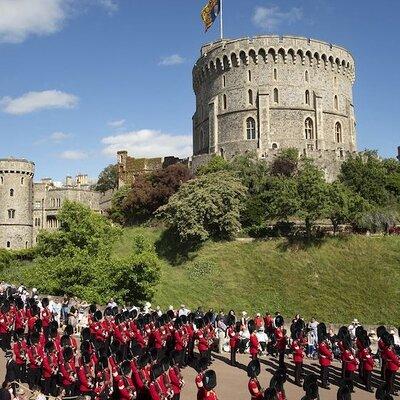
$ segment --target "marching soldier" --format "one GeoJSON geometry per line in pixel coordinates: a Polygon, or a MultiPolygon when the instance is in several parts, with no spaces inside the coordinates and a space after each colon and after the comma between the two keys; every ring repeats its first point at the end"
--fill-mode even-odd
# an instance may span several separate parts
{"type": "Polygon", "coordinates": [[[258,358],[259,346],[259,342],[256,333],[256,329],[255,324],[253,320],[249,320],[251,321],[248,321],[248,328],[250,335],[250,354],[252,359],[254,360],[258,358]]]}
{"type": "Polygon", "coordinates": [[[42,375],[44,382],[43,393],[46,395],[56,396],[57,388],[57,383],[59,366],[59,361],[58,356],[55,350],[55,347],[53,342],[50,341],[46,343],[44,350],[44,354],[42,366],[42,375]]]}
{"type": "Polygon", "coordinates": [[[326,326],[324,323],[320,323],[317,328],[318,334],[318,345],[319,361],[321,369],[320,374],[321,384],[324,389],[330,389],[329,384],[329,371],[333,358],[333,354],[329,343],[327,339],[327,335],[326,326]]]}
{"type": "Polygon", "coordinates": [[[231,315],[230,316],[227,323],[228,323],[228,328],[226,332],[228,339],[229,337],[230,355],[230,362],[232,366],[236,366],[236,356],[239,339],[240,326],[240,322],[238,322],[236,325],[235,320],[235,316],[231,315]],[[236,328],[236,326],[238,324],[239,328],[239,333],[236,328]]]}
{"type": "Polygon", "coordinates": [[[217,394],[216,394],[214,390],[217,384],[217,380],[215,371],[211,370],[209,370],[204,373],[203,381],[203,385],[204,389],[201,399],[202,400],[218,400],[217,394]]]}
{"type": "Polygon", "coordinates": [[[253,360],[248,364],[247,369],[247,374],[249,378],[248,387],[251,396],[251,400],[261,400],[264,398],[260,383],[259,384],[258,377],[261,369],[259,360],[253,360]]]}

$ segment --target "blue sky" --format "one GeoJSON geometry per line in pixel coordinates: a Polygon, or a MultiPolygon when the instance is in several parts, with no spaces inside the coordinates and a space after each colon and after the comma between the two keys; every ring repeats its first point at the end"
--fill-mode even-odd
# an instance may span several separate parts
{"type": "MultiPolygon", "coordinates": [[[[206,0],[156,0],[150,1],[128,0],[0,0],[3,12],[0,16],[0,115],[1,156],[25,157],[35,161],[37,169],[36,178],[51,176],[60,181],[67,174],[83,172],[95,177],[106,164],[115,161],[114,149],[127,147],[133,155],[189,154],[191,142],[191,119],[194,107],[191,79],[192,66],[199,55],[200,44],[218,39],[218,25],[205,34],[198,14],[206,0]]],[[[351,51],[356,58],[357,78],[354,93],[358,124],[358,149],[377,149],[383,157],[395,156],[400,140],[399,126],[400,60],[400,25],[398,21],[400,2],[396,0],[382,0],[378,3],[371,0],[301,0],[270,1],[262,0],[225,0],[225,36],[232,38],[262,34],[293,34],[320,39],[342,45],[351,51]],[[255,23],[254,14],[261,6],[264,10],[262,19],[255,23]]]]}

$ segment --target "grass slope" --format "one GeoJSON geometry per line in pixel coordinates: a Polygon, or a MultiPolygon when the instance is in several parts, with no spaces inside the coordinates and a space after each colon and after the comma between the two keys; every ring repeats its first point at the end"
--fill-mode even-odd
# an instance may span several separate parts
{"type": "Polygon", "coordinates": [[[165,248],[172,244],[162,237],[162,230],[154,228],[127,228],[114,250],[116,254],[123,254],[129,251],[134,236],[139,233],[145,235],[156,243],[162,258],[162,276],[153,303],[165,307],[171,304],[177,306],[182,303],[193,308],[201,305],[205,308],[245,310],[249,312],[280,311],[287,316],[291,316],[298,312],[308,318],[314,315],[320,320],[328,322],[346,322],[357,316],[363,323],[400,325],[400,237],[370,237],[354,236],[346,238],[333,238],[306,249],[287,245],[283,239],[245,243],[241,242],[206,243],[200,250],[188,254],[187,258],[180,263],[170,257],[174,250],[165,248]]]}

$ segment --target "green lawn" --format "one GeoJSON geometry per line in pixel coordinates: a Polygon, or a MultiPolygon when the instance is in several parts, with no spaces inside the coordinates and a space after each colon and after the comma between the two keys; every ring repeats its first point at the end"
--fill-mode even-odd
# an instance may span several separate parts
{"type": "Polygon", "coordinates": [[[287,246],[285,240],[281,239],[248,243],[236,242],[207,243],[199,250],[188,254],[183,260],[178,261],[170,259],[175,249],[166,249],[171,243],[166,240],[161,240],[162,230],[155,228],[140,228],[125,229],[123,236],[115,246],[115,254],[124,254],[129,252],[133,236],[138,233],[145,235],[157,244],[160,254],[168,254],[162,257],[162,275],[153,304],[165,307],[171,304],[177,306],[182,303],[190,307],[201,305],[205,308],[245,310],[252,312],[279,311],[285,315],[290,316],[298,312],[308,318],[315,314],[318,319],[328,322],[346,322],[356,317],[364,323],[400,324],[400,237],[370,237],[354,236],[346,238],[331,238],[322,243],[304,249],[299,246],[287,246]]]}

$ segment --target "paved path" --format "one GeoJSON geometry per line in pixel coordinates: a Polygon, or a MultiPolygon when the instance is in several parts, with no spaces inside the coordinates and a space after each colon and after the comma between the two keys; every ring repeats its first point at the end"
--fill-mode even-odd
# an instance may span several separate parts
{"type": "MultiPolygon", "coordinates": [[[[246,373],[246,366],[250,360],[249,355],[242,355],[238,354],[237,359],[239,365],[236,369],[228,364],[228,355],[224,355],[214,354],[215,360],[211,368],[216,371],[218,384],[216,390],[219,400],[250,400],[247,388],[248,379],[246,373]]],[[[196,372],[192,367],[188,367],[183,371],[184,379],[186,383],[181,396],[181,400],[196,400],[196,395],[197,391],[194,382],[196,372]]],[[[290,359],[287,359],[289,378],[285,385],[286,394],[288,400],[299,400],[303,397],[304,393],[302,389],[294,385],[293,380],[293,365],[290,359]]],[[[262,371],[259,377],[260,382],[263,388],[268,386],[273,372],[277,367],[277,359],[264,357],[261,359],[262,371]]],[[[331,391],[320,389],[320,400],[336,400],[337,386],[337,381],[340,375],[341,365],[337,361],[333,366],[332,378],[337,380],[331,385],[331,391]]],[[[355,389],[356,392],[352,395],[352,400],[374,400],[374,394],[364,391],[362,386],[357,383],[355,389]]],[[[307,360],[305,367],[305,372],[314,372],[318,374],[319,368],[318,363],[307,360]]],[[[3,353],[0,356],[0,375],[3,379],[5,375],[5,359],[3,353]]],[[[373,384],[375,388],[379,385],[377,370],[374,374],[373,384]]]]}

